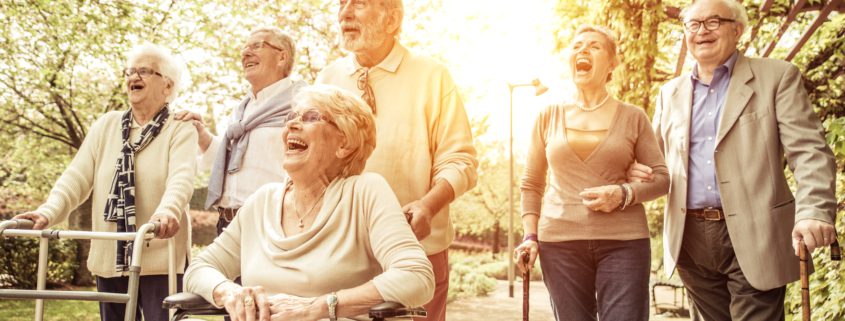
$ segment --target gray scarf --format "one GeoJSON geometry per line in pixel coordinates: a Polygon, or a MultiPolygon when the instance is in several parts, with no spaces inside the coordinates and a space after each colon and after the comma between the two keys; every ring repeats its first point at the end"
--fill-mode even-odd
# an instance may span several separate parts
{"type": "MultiPolygon", "coordinates": [[[[302,80],[293,82],[289,88],[269,98],[262,104],[249,107],[257,110],[247,119],[243,119],[244,110],[249,102],[249,98],[244,99],[235,111],[235,118],[237,122],[230,124],[224,135],[222,145],[217,152],[209,181],[208,192],[205,208],[210,208],[219,201],[222,195],[225,175],[237,172],[240,169],[245,151],[249,143],[249,133],[254,129],[268,127],[284,127],[285,118],[290,110],[293,96],[306,84],[302,80]]],[[[268,157],[279,157],[276,155],[268,155],[268,157]]]]}

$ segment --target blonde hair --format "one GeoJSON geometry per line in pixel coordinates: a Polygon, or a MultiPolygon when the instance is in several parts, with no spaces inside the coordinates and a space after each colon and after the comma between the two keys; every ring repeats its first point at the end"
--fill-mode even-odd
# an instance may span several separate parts
{"type": "Polygon", "coordinates": [[[342,168],[339,177],[346,177],[360,174],[363,170],[376,145],[376,132],[375,121],[370,108],[361,98],[352,93],[334,86],[326,85],[314,85],[302,88],[293,100],[292,107],[303,106],[315,108],[336,124],[338,128],[346,139],[347,147],[353,152],[344,159],[345,163],[342,168]]]}

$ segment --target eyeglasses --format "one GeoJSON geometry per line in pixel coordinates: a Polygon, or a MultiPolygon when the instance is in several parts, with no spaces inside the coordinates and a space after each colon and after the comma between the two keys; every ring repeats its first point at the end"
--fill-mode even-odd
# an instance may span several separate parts
{"type": "Polygon", "coordinates": [[[265,46],[278,51],[284,51],[283,49],[275,46],[265,41],[260,41],[248,44],[242,48],[242,51],[247,52],[254,52],[261,49],[265,47],[265,46]]]}
{"type": "Polygon", "coordinates": [[[369,82],[368,75],[369,68],[364,67],[358,70],[360,74],[357,80],[357,85],[358,89],[363,91],[362,98],[371,108],[374,116],[376,113],[376,101],[374,93],[372,88],[369,82]]]}
{"type": "Polygon", "coordinates": [[[141,78],[145,78],[152,75],[156,75],[160,77],[165,77],[160,73],[155,71],[149,68],[144,67],[138,68],[131,67],[129,68],[125,68],[122,72],[125,77],[128,78],[135,74],[138,74],[141,78]]]}
{"type": "Polygon", "coordinates": [[[735,23],[737,20],[718,17],[714,17],[703,20],[689,20],[683,23],[687,31],[694,33],[698,32],[702,26],[709,31],[714,31],[720,28],[721,25],[725,23],[735,23]]]}
{"type": "Polygon", "coordinates": [[[286,123],[291,122],[298,119],[303,123],[313,123],[322,121],[327,123],[335,127],[338,127],[334,122],[323,115],[319,111],[312,109],[302,112],[291,111],[287,114],[286,119],[286,123]]]}

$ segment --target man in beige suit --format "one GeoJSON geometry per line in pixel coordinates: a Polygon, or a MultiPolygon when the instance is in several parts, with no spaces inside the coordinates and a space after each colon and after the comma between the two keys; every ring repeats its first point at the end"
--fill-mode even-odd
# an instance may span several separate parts
{"type": "MultiPolygon", "coordinates": [[[[671,186],[665,210],[664,241],[665,269],[670,275],[676,268],[705,320],[784,320],[783,304],[786,284],[800,278],[796,243],[802,239],[810,250],[831,244],[836,236],[833,224],[835,217],[835,165],[833,156],[823,137],[823,130],[803,88],[800,71],[793,65],[780,60],[749,58],[737,51],[736,46],[747,24],[747,16],[741,4],[733,0],[704,0],[695,2],[682,12],[687,45],[696,62],[693,72],[671,80],[661,88],[653,120],[658,140],[664,151],[671,178],[671,186]],[[784,175],[784,159],[789,164],[798,187],[794,196],[784,175]]],[[[635,164],[631,176],[645,176],[649,169],[635,164]]]]}

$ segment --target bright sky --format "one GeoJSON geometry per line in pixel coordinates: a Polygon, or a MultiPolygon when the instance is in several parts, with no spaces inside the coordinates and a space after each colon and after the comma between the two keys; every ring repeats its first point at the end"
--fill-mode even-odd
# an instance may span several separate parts
{"type": "Polygon", "coordinates": [[[447,46],[443,54],[458,85],[469,90],[464,99],[470,118],[478,118],[488,115],[491,127],[487,139],[495,139],[507,143],[509,114],[508,83],[528,83],[536,77],[550,88],[549,92],[536,98],[532,87],[519,87],[514,90],[514,148],[517,153],[523,152],[528,142],[528,136],[537,113],[547,103],[562,99],[565,88],[565,68],[561,54],[554,54],[555,1],[543,0],[525,0],[516,5],[511,1],[497,0],[491,1],[475,0],[443,1],[443,14],[432,25],[448,26],[458,37],[443,36],[443,46],[447,46]]]}

